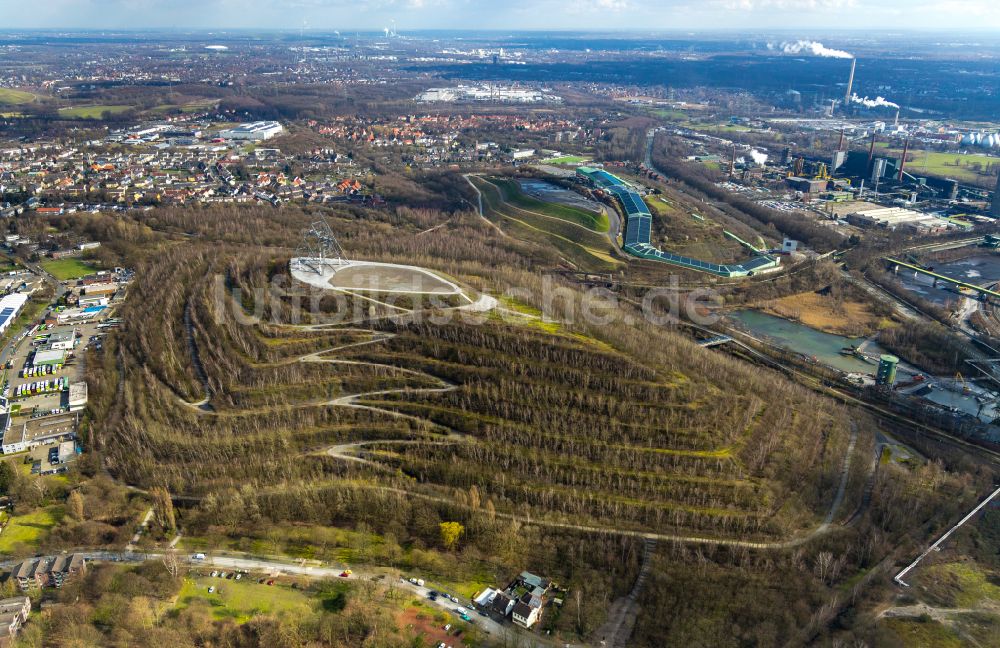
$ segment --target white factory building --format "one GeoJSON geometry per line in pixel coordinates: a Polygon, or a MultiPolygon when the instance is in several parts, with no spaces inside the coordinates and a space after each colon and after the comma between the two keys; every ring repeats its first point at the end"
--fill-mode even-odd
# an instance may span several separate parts
{"type": "Polygon", "coordinates": [[[862,210],[848,215],[848,219],[855,219],[863,224],[883,227],[894,230],[898,227],[907,227],[919,230],[933,230],[944,229],[947,223],[934,215],[897,207],[887,207],[862,210]]]}
{"type": "Polygon", "coordinates": [[[275,121],[259,121],[257,122],[245,123],[230,129],[224,130],[220,132],[220,137],[226,139],[260,141],[269,139],[282,133],[284,129],[280,123],[275,121]]]}
{"type": "Polygon", "coordinates": [[[533,103],[558,102],[562,101],[561,97],[547,92],[528,88],[515,88],[483,86],[472,86],[460,85],[452,88],[431,88],[418,95],[415,99],[422,102],[482,102],[515,103],[520,104],[533,103]]]}
{"type": "Polygon", "coordinates": [[[14,293],[0,298],[0,334],[4,333],[23,308],[28,298],[28,294],[14,293]]]}

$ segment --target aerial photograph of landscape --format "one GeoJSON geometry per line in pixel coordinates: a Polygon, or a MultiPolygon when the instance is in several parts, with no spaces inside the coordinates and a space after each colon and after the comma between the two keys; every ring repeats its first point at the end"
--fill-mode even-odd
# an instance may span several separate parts
{"type": "Polygon", "coordinates": [[[178,0],[0,1],[0,648],[1000,648],[1000,5],[994,0],[178,0]]]}

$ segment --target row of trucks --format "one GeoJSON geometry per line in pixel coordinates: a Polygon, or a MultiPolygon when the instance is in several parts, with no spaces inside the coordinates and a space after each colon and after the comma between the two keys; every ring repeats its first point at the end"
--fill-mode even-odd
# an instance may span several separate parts
{"type": "Polygon", "coordinates": [[[48,375],[56,372],[60,368],[50,365],[38,365],[40,366],[25,367],[22,372],[22,376],[24,378],[37,376],[48,375]]]}
{"type": "Polygon", "coordinates": [[[68,378],[63,377],[49,380],[37,381],[20,385],[15,388],[14,398],[16,398],[56,392],[68,390],[69,386],[68,378]]]}

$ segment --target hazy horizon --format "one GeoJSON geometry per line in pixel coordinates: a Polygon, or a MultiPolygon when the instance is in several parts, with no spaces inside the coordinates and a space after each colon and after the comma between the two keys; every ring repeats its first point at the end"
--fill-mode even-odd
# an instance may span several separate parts
{"type": "Polygon", "coordinates": [[[443,30],[516,31],[627,31],[631,32],[803,30],[843,31],[847,30],[957,32],[979,33],[1000,28],[1000,11],[992,0],[707,0],[698,3],[690,0],[512,0],[500,9],[485,0],[377,0],[357,3],[344,0],[291,0],[286,2],[218,0],[162,2],[150,0],[53,0],[35,5],[7,0],[0,0],[0,9],[8,30],[31,29],[154,29],[249,30],[378,31],[395,26],[399,32],[443,30]]]}

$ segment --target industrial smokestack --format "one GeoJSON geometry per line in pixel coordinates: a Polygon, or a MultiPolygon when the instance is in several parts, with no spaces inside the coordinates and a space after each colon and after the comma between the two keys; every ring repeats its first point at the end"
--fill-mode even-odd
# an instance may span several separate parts
{"type": "Polygon", "coordinates": [[[904,169],[906,161],[906,157],[908,152],[909,138],[907,138],[905,142],[902,156],[900,162],[898,176],[898,181],[901,182],[903,181],[904,173],[904,169]]]}
{"type": "Polygon", "coordinates": [[[843,128],[840,133],[840,137],[838,146],[837,150],[842,151],[843,149],[845,137],[845,131],[843,128]]]}
{"type": "Polygon", "coordinates": [[[852,59],[849,77],[845,94],[844,103],[845,111],[849,104],[850,106],[857,59],[852,57],[852,59]]]}
{"type": "Polygon", "coordinates": [[[877,133],[873,131],[870,146],[868,158],[869,166],[873,159],[877,133]]]}
{"type": "Polygon", "coordinates": [[[733,176],[735,171],[736,153],[736,145],[733,146],[729,170],[729,176],[733,176]]]}
{"type": "Polygon", "coordinates": [[[894,127],[898,126],[900,110],[898,109],[897,109],[895,114],[894,123],[894,127]]]}

